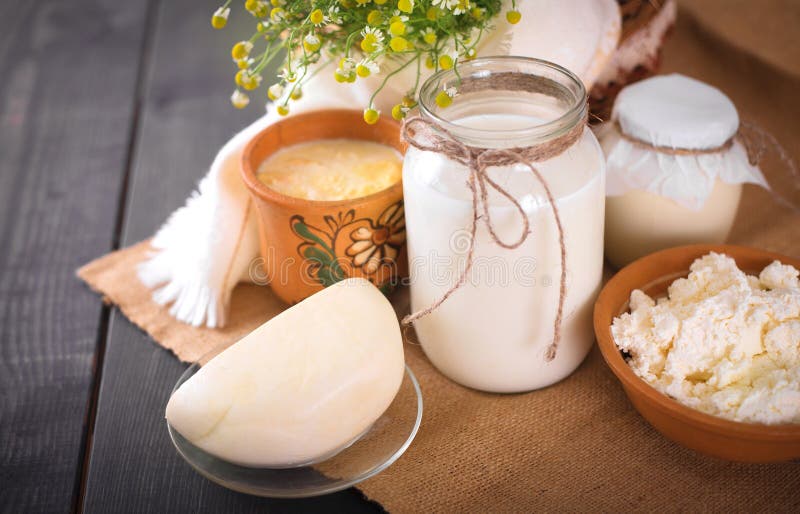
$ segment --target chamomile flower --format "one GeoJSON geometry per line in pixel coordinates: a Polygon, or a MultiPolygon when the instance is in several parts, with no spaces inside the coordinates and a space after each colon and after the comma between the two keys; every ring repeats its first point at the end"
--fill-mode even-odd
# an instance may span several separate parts
{"type": "Polygon", "coordinates": [[[267,95],[270,100],[274,101],[278,99],[282,96],[284,91],[284,88],[281,84],[277,83],[272,85],[268,88],[267,95]]]}
{"type": "Polygon", "coordinates": [[[331,23],[337,24],[341,24],[343,20],[338,6],[335,5],[329,8],[328,14],[328,18],[331,23]]]}
{"type": "Polygon", "coordinates": [[[407,13],[411,13],[413,11],[414,5],[414,0],[399,0],[398,3],[398,9],[403,12],[407,13]]]}
{"type": "Polygon", "coordinates": [[[354,59],[348,57],[340,59],[339,64],[334,73],[334,77],[337,82],[354,82],[356,78],[356,63],[354,59]]]}
{"type": "Polygon", "coordinates": [[[390,39],[389,45],[391,49],[395,52],[403,52],[409,48],[409,43],[407,39],[401,36],[396,36],[390,39]]]}
{"type": "Polygon", "coordinates": [[[456,62],[458,57],[458,53],[453,49],[450,49],[446,51],[441,53],[438,58],[438,63],[440,68],[446,70],[452,69],[456,62]]]}
{"type": "Polygon", "coordinates": [[[395,10],[393,13],[392,17],[390,19],[390,23],[397,21],[401,21],[405,23],[409,21],[409,17],[401,12],[400,10],[395,10]]]}
{"type": "Polygon", "coordinates": [[[406,23],[401,20],[397,19],[397,20],[391,22],[389,27],[389,31],[391,34],[397,36],[406,34],[406,23]]]}
{"type": "Polygon", "coordinates": [[[297,74],[294,70],[290,70],[286,68],[284,68],[278,73],[278,77],[282,80],[286,82],[292,83],[297,80],[297,74]]]}
{"type": "Polygon", "coordinates": [[[459,0],[432,0],[432,6],[437,7],[441,9],[453,10],[459,5],[459,0]]]}
{"type": "Polygon", "coordinates": [[[285,17],[285,10],[281,7],[274,7],[270,12],[270,19],[274,22],[280,22],[284,21],[285,17]]]}
{"type": "Polygon", "coordinates": [[[374,61],[368,59],[364,59],[360,61],[356,67],[356,71],[357,75],[363,78],[371,75],[380,73],[380,68],[378,64],[374,61]]]}
{"type": "Polygon", "coordinates": [[[365,122],[371,125],[376,124],[380,117],[380,111],[373,108],[369,108],[364,110],[363,118],[365,122]]]}
{"type": "Polygon", "coordinates": [[[312,11],[309,15],[309,20],[316,26],[320,26],[329,23],[330,18],[323,13],[319,8],[312,11]]]}
{"type": "Polygon", "coordinates": [[[343,72],[348,73],[354,71],[356,66],[356,62],[353,58],[348,57],[342,58],[339,62],[339,67],[343,72]]]}
{"type": "Polygon", "coordinates": [[[236,62],[238,68],[241,69],[246,69],[250,67],[254,64],[254,59],[250,58],[244,58],[246,59],[241,59],[236,62]]]}
{"type": "Polygon", "coordinates": [[[363,29],[361,33],[363,38],[360,44],[361,49],[365,52],[372,53],[380,51],[383,46],[384,36],[383,32],[377,28],[368,26],[363,29]]]}
{"type": "Polygon", "coordinates": [[[435,99],[436,104],[440,107],[444,108],[449,106],[452,104],[453,98],[457,95],[457,91],[454,87],[450,87],[444,89],[438,93],[435,99]]]}
{"type": "Polygon", "coordinates": [[[391,112],[392,116],[395,120],[400,121],[406,117],[410,109],[402,104],[397,104],[393,106],[393,107],[391,112]]]}
{"type": "Polygon", "coordinates": [[[431,27],[427,27],[422,31],[421,35],[423,39],[428,45],[432,45],[436,43],[438,37],[435,31],[431,27]]]}
{"type": "Polygon", "coordinates": [[[230,13],[230,7],[221,7],[216,10],[212,16],[211,23],[213,28],[217,29],[221,29],[225,27],[230,13]]]}
{"type": "Polygon", "coordinates": [[[460,15],[465,13],[471,9],[471,5],[470,0],[458,0],[455,6],[451,8],[454,15],[460,15]]]}
{"type": "Polygon", "coordinates": [[[253,48],[253,43],[249,41],[240,41],[233,46],[231,50],[231,55],[234,62],[244,59],[248,57],[253,48]]]}
{"type": "Polygon", "coordinates": [[[247,90],[253,90],[258,88],[262,82],[263,78],[260,74],[254,73],[248,70],[241,70],[245,72],[243,79],[242,87],[247,90]]]}
{"type": "Polygon", "coordinates": [[[383,14],[378,10],[373,10],[368,13],[367,19],[367,23],[372,26],[376,26],[380,25],[383,21],[383,14]]]}
{"type": "Polygon", "coordinates": [[[235,83],[246,90],[253,90],[259,87],[263,77],[259,74],[255,73],[248,69],[240,69],[235,76],[235,83]]]}
{"type": "Polygon", "coordinates": [[[247,94],[244,93],[237,89],[233,93],[230,98],[231,103],[235,108],[239,109],[243,109],[248,105],[250,100],[247,94]]]}
{"type": "Polygon", "coordinates": [[[320,49],[321,44],[321,40],[316,34],[310,33],[303,38],[303,45],[304,49],[308,52],[314,52],[320,49]]]}
{"type": "Polygon", "coordinates": [[[269,7],[267,3],[263,1],[256,1],[252,9],[247,9],[251,14],[257,18],[265,18],[269,13],[269,7]]]}

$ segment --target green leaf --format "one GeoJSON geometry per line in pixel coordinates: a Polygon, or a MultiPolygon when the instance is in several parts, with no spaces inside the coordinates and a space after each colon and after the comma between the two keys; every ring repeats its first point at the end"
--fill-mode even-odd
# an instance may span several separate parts
{"type": "Polygon", "coordinates": [[[318,248],[313,246],[305,247],[304,254],[305,258],[319,262],[322,265],[326,267],[330,267],[332,261],[329,254],[323,251],[318,248]]]}
{"type": "Polygon", "coordinates": [[[317,277],[320,282],[326,287],[330,286],[336,283],[342,279],[334,275],[330,266],[323,266],[318,270],[317,277]]]}
{"type": "Polygon", "coordinates": [[[336,277],[337,282],[342,280],[346,278],[344,272],[340,266],[338,259],[334,259],[330,265],[332,272],[333,276],[336,277]]]}
{"type": "Polygon", "coordinates": [[[303,221],[299,220],[292,226],[296,233],[306,240],[318,243],[321,246],[329,253],[331,258],[336,258],[332,250],[325,241],[310,231],[303,221]]]}

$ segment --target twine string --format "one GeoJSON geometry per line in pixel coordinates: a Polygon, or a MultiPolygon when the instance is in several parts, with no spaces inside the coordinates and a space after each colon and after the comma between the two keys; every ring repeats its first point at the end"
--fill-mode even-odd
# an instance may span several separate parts
{"type": "Polygon", "coordinates": [[[618,121],[614,121],[614,125],[615,129],[622,139],[636,146],[655,151],[659,153],[670,155],[693,155],[714,154],[723,152],[731,148],[736,137],[736,134],[718,146],[707,148],[689,149],[669,146],[657,145],[627,134],[622,128],[618,121]]]}
{"type": "MultiPolygon", "coordinates": [[[[796,189],[800,188],[800,175],[795,161],[773,135],[755,123],[748,121],[742,121],[737,136],[747,151],[751,166],[758,166],[770,149],[777,156],[789,174],[793,185],[796,189]]],[[[771,194],[780,204],[796,213],[800,213],[800,208],[775,190],[775,188],[770,187],[771,194]]]]}
{"type": "Polygon", "coordinates": [[[471,221],[466,262],[457,279],[444,294],[427,307],[403,317],[402,323],[405,328],[436,310],[456,291],[465,284],[473,263],[478,220],[482,220],[493,242],[503,249],[516,249],[526,241],[530,233],[530,221],[524,209],[518,200],[488,175],[487,168],[519,164],[527,167],[544,190],[552,210],[557,229],[560,253],[560,278],[558,306],[553,329],[553,338],[545,353],[546,360],[551,361],[555,358],[560,340],[566,289],[566,247],[563,227],[559,210],[550,187],[540,172],[532,163],[542,161],[561,154],[581,137],[586,124],[584,119],[565,134],[541,144],[522,148],[494,149],[474,147],[464,144],[444,128],[420,117],[415,117],[404,122],[402,133],[404,140],[417,149],[442,154],[468,169],[467,185],[471,193],[471,221]],[[518,239],[507,243],[497,234],[490,212],[489,192],[490,188],[508,200],[519,213],[522,225],[518,239]]]}

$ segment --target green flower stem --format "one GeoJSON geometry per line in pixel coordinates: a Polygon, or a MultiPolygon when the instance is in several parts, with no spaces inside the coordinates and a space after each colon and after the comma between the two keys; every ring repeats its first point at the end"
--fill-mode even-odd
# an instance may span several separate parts
{"type": "Polygon", "coordinates": [[[418,57],[416,60],[417,62],[417,71],[413,95],[415,95],[419,88],[419,84],[421,76],[421,58],[418,57]]]}
{"type": "Polygon", "coordinates": [[[386,85],[391,77],[397,74],[401,71],[407,67],[413,62],[419,60],[420,56],[418,53],[414,58],[409,60],[401,66],[397,68],[390,73],[385,76],[381,84],[378,88],[372,95],[370,98],[369,105],[371,108],[374,104],[374,100],[376,96],[381,92],[386,85]]]}

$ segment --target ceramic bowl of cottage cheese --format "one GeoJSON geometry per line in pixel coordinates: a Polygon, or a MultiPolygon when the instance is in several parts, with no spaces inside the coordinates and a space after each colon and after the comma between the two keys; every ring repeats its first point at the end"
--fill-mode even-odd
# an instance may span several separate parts
{"type": "Polygon", "coordinates": [[[727,245],[689,245],[660,251],[642,258],[625,267],[606,284],[595,304],[594,325],[600,351],[637,411],[663,435],[693,450],[728,460],[752,462],[774,462],[800,458],[800,272],[800,259],[746,247],[727,245]]]}

